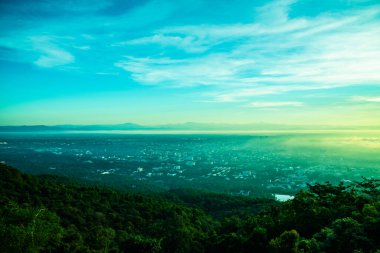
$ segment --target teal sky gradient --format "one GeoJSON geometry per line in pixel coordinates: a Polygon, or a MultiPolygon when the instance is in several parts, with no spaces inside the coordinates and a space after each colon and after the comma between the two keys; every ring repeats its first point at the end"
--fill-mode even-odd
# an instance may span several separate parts
{"type": "Polygon", "coordinates": [[[147,125],[188,122],[252,123],[352,125],[380,125],[380,3],[376,0],[297,0],[256,1],[248,0],[97,0],[45,0],[2,0],[0,6],[0,125],[39,124],[107,124],[133,122],[147,125]]]}

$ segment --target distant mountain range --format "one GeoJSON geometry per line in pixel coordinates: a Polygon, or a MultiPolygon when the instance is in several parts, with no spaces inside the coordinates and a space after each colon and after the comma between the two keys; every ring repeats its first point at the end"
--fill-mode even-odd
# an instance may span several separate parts
{"type": "Polygon", "coordinates": [[[9,126],[0,126],[0,132],[34,132],[57,131],[136,131],[140,130],[151,131],[276,131],[307,130],[380,130],[380,126],[327,126],[321,125],[317,126],[307,125],[291,125],[269,124],[262,123],[252,124],[228,124],[204,123],[186,122],[188,123],[146,126],[133,123],[96,125],[31,125],[9,126]]]}

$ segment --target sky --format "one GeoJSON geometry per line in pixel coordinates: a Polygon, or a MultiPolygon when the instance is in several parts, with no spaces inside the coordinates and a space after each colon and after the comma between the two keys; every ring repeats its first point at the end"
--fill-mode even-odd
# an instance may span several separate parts
{"type": "Polygon", "coordinates": [[[380,2],[376,0],[277,0],[273,1],[255,0],[84,0],[1,0],[0,5],[0,125],[111,124],[129,122],[149,125],[191,122],[241,124],[252,123],[266,123],[292,125],[380,125],[380,2]]]}

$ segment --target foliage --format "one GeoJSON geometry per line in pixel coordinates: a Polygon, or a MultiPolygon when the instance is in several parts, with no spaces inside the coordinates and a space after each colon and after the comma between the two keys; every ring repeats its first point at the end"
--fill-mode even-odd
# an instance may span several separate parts
{"type": "Polygon", "coordinates": [[[348,185],[333,185],[329,183],[309,185],[307,189],[299,192],[293,200],[282,203],[275,203],[271,200],[260,200],[187,190],[177,190],[162,194],[141,194],[124,192],[102,187],[89,186],[49,177],[40,177],[23,174],[15,169],[1,164],[0,171],[0,252],[182,252],[287,252],[291,253],[342,252],[379,252],[380,246],[380,221],[379,180],[368,179],[348,185]]]}

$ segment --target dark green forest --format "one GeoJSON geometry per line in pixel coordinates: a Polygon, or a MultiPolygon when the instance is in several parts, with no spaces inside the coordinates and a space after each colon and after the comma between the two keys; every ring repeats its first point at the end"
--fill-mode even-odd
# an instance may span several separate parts
{"type": "Polygon", "coordinates": [[[287,252],[291,253],[332,252],[380,252],[380,180],[366,179],[350,184],[333,185],[329,183],[309,185],[307,189],[298,192],[293,200],[281,203],[268,199],[259,199],[240,197],[190,190],[174,190],[164,193],[133,193],[102,186],[87,185],[54,176],[35,176],[22,173],[18,170],[5,165],[0,165],[0,252],[179,252],[287,252]]]}

